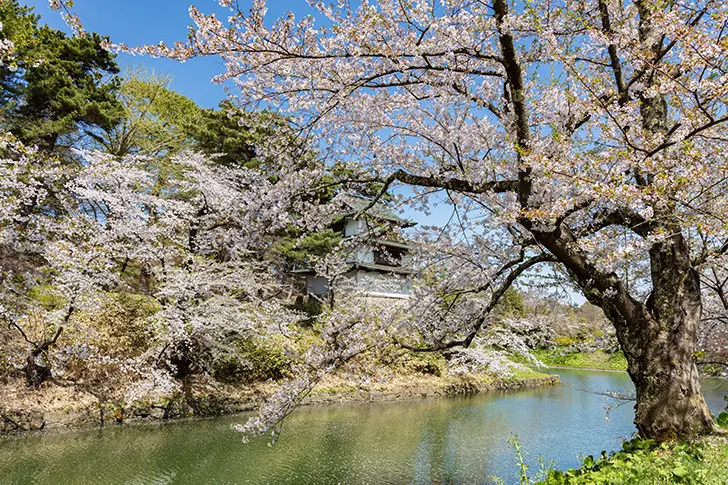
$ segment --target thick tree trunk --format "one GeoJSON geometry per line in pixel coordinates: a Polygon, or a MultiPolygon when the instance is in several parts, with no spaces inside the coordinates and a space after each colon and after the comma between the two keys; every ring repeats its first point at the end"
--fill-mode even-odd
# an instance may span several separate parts
{"type": "Polygon", "coordinates": [[[43,354],[40,350],[34,349],[30,351],[26,360],[25,375],[28,386],[39,388],[40,385],[51,377],[51,370],[45,361],[45,358],[43,354]]]}
{"type": "Polygon", "coordinates": [[[641,436],[661,441],[677,438],[686,438],[711,432],[714,426],[712,416],[703,398],[696,361],[697,341],[702,309],[699,276],[691,266],[688,249],[682,236],[678,233],[666,241],[654,245],[650,251],[653,291],[646,304],[647,312],[636,313],[627,319],[612,312],[607,312],[617,328],[619,338],[628,361],[628,371],[636,387],[635,423],[641,436]]]}
{"type": "MultiPolygon", "coordinates": [[[[628,370],[636,389],[635,424],[641,436],[661,441],[677,438],[686,438],[707,433],[713,430],[713,420],[702,394],[698,371],[695,361],[697,319],[692,315],[682,315],[676,328],[671,330],[659,321],[660,331],[639,333],[633,337],[634,341],[631,352],[626,352],[628,363],[628,370]]],[[[651,327],[655,322],[641,322],[647,327],[651,327]]]]}
{"type": "Polygon", "coordinates": [[[646,304],[631,297],[616,273],[604,273],[579,250],[569,229],[562,226],[551,232],[532,231],[537,240],[565,265],[590,302],[602,308],[617,330],[617,336],[628,362],[628,371],[636,387],[635,423],[641,436],[659,441],[677,438],[687,438],[711,432],[715,424],[703,398],[696,364],[697,339],[702,307],[699,276],[692,266],[689,249],[679,229],[665,224],[662,234],[673,234],[663,241],[653,244],[650,250],[652,293],[646,304]]]}
{"type": "MultiPolygon", "coordinates": [[[[12,320],[11,325],[17,329],[26,341],[31,345],[26,359],[25,374],[28,385],[34,387],[39,387],[42,383],[51,378],[52,374],[50,363],[48,361],[48,352],[52,345],[56,343],[63,330],[63,326],[58,327],[53,337],[37,343],[29,339],[21,327],[12,320]]],[[[67,322],[75,308],[72,303],[64,321],[67,322]]]]}

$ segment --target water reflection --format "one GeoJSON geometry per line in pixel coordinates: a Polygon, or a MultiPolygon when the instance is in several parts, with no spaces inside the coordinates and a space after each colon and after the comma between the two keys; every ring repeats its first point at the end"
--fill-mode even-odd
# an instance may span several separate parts
{"type": "MultiPolygon", "coordinates": [[[[507,442],[511,433],[519,435],[528,462],[535,470],[537,457],[558,461],[560,468],[577,466],[580,454],[618,449],[621,439],[634,431],[632,406],[623,406],[612,413],[608,422],[604,418],[604,400],[596,395],[576,390],[586,388],[596,391],[629,389],[631,385],[626,374],[559,370],[564,385],[509,394],[482,395],[469,398],[440,399],[389,404],[331,406],[298,410],[285,424],[282,438],[271,448],[264,439],[244,444],[229,426],[242,418],[230,418],[155,426],[110,428],[100,431],[51,435],[0,442],[0,483],[37,484],[244,484],[428,484],[432,483],[465,484],[490,483],[494,474],[516,484],[514,455],[507,442]]],[[[724,381],[706,382],[706,398],[714,413],[723,408],[724,381]]]]}

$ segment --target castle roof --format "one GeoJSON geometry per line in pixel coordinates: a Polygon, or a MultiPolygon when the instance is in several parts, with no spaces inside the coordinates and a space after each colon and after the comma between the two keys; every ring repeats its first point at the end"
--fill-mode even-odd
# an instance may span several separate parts
{"type": "Polygon", "coordinates": [[[372,204],[374,197],[368,197],[356,194],[341,194],[336,198],[345,206],[345,212],[341,215],[345,217],[354,217],[364,212],[369,216],[395,223],[403,227],[410,227],[416,225],[416,222],[397,216],[386,204],[383,200],[379,199],[370,207],[365,211],[368,206],[372,204]]]}

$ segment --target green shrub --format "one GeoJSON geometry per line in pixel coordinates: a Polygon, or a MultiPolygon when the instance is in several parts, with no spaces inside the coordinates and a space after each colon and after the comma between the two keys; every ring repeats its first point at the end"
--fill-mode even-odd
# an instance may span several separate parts
{"type": "Polygon", "coordinates": [[[240,339],[235,342],[235,351],[217,357],[212,364],[212,375],[218,380],[231,383],[247,383],[271,379],[278,380],[288,376],[290,368],[290,361],[285,355],[283,348],[276,344],[259,342],[252,339],[240,339]]]}
{"type": "Polygon", "coordinates": [[[728,412],[721,412],[718,417],[717,416],[716,422],[719,426],[724,428],[728,428],[728,412]]]}
{"type": "Polygon", "coordinates": [[[51,311],[55,310],[63,306],[67,300],[58,294],[56,287],[49,285],[39,285],[31,288],[28,295],[31,299],[46,310],[51,311]]]}
{"type": "Polygon", "coordinates": [[[410,354],[410,358],[406,366],[410,370],[418,373],[430,375],[441,376],[444,374],[447,367],[447,362],[444,356],[437,352],[415,352],[410,354]]]}
{"type": "Polygon", "coordinates": [[[212,374],[215,379],[224,382],[233,383],[246,382],[248,378],[250,367],[249,363],[241,359],[240,355],[232,354],[226,354],[215,359],[212,364],[212,374]]]}
{"type": "Polygon", "coordinates": [[[554,343],[557,345],[566,347],[574,343],[575,339],[568,337],[562,336],[554,339],[554,343]]]}

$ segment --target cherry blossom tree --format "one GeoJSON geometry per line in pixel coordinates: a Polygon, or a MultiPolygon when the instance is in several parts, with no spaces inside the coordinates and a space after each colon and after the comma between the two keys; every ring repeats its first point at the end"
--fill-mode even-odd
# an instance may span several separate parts
{"type": "Polygon", "coordinates": [[[200,368],[203,358],[229,346],[229,341],[237,336],[265,335],[285,332],[289,324],[297,320],[297,315],[285,309],[284,302],[271,296],[280,290],[280,284],[254,254],[263,248],[267,236],[290,222],[289,202],[299,188],[279,181],[274,189],[258,171],[220,169],[200,154],[184,153],[170,159],[178,174],[175,180],[166,180],[160,188],[160,181],[143,156],[120,159],[97,153],[88,153],[86,167],[74,181],[74,188],[86,216],[96,225],[89,244],[103,249],[103,255],[117,275],[107,275],[107,280],[123,278],[123,269],[130,261],[145,266],[153,282],[148,294],[159,304],[160,310],[153,317],[159,342],[152,352],[158,361],[163,356],[174,376],[183,377],[200,368]]]}
{"type": "MultiPolygon", "coordinates": [[[[239,9],[238,2],[220,1],[232,11],[224,21],[190,8],[194,26],[189,41],[167,47],[163,44],[123,50],[183,60],[195,56],[220,56],[227,68],[217,81],[233,80],[239,92],[235,100],[241,107],[266,106],[294,119],[303,137],[315,136],[328,155],[349,161],[357,182],[381,182],[385,189],[405,185],[416,195],[412,203],[421,207],[432,192],[442,191],[459,207],[473,234],[488,237],[500,232],[516,259],[498,262],[510,269],[555,260],[590,302],[602,308],[614,326],[636,387],[636,424],[641,436],[660,439],[710,432],[714,423],[702,395],[694,356],[703,303],[699,269],[726,257],[726,148],[728,42],[725,36],[728,6],[720,0],[699,0],[685,3],[650,0],[530,1],[402,0],[309,2],[317,15],[296,19],[293,14],[267,23],[265,1],[255,0],[249,13],[239,9]]],[[[467,344],[472,341],[468,334],[436,345],[467,344]]],[[[476,332],[481,318],[473,318],[471,330],[476,332]]]]}
{"type": "Polygon", "coordinates": [[[0,161],[0,255],[0,320],[21,335],[28,348],[23,368],[29,384],[37,386],[51,376],[52,365],[50,353],[78,310],[92,304],[94,289],[101,286],[106,278],[97,278],[104,265],[93,248],[84,245],[87,227],[68,224],[65,218],[72,209],[72,201],[66,188],[74,169],[68,164],[53,158],[36,149],[26,147],[10,134],[4,131],[0,136],[3,157],[0,161]],[[34,293],[45,292],[45,299],[33,298],[34,293]]]}
{"type": "Polygon", "coordinates": [[[27,342],[27,358],[24,368],[30,384],[37,386],[52,376],[55,350],[70,326],[78,333],[76,314],[100,306],[108,294],[137,291],[127,272],[133,267],[143,268],[149,282],[144,291],[159,309],[148,320],[156,340],[142,360],[126,363],[141,375],[160,369],[180,378],[199,369],[206,358],[214,359],[216,354],[229,349],[232,338],[283,335],[301,316],[287,307],[285,298],[276,298],[287,286],[260,256],[266,249],[272,235],[291,226],[320,227],[330,220],[329,207],[317,207],[302,196],[311,192],[309,174],[299,171],[296,160],[286,159],[278,149],[276,165],[266,170],[223,167],[202,155],[184,152],[167,161],[173,170],[161,170],[158,163],[144,156],[117,157],[99,152],[79,152],[80,164],[70,164],[35,149],[25,147],[11,135],[4,132],[0,168],[0,255],[0,318],[27,342]],[[42,290],[52,294],[51,305],[32,297],[42,290]]]}

